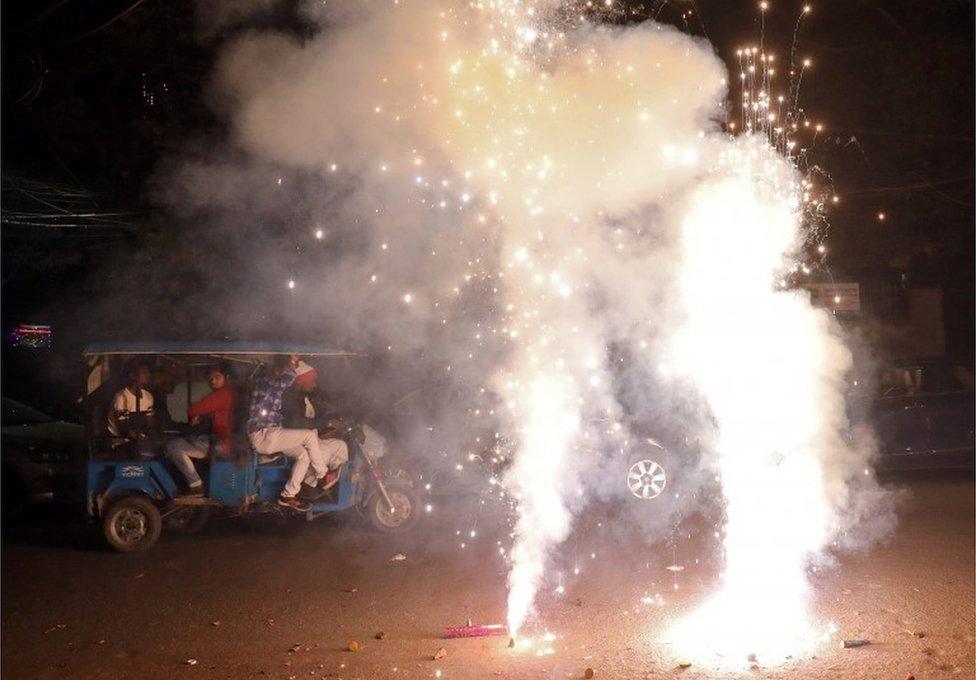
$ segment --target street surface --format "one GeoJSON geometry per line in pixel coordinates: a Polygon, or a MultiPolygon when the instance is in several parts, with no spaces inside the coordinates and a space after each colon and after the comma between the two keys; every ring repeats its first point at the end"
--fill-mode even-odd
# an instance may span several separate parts
{"type": "Polygon", "coordinates": [[[53,516],[5,529],[2,556],[2,675],[6,678],[580,678],[591,667],[596,678],[709,677],[907,678],[974,677],[974,486],[970,475],[907,477],[893,481],[906,489],[898,528],[889,540],[813,576],[812,610],[820,622],[834,622],[838,632],[811,657],[770,668],[757,658],[757,668],[735,672],[696,664],[684,669],[664,638],[669,623],[689,611],[714,588],[717,568],[701,526],[651,546],[604,509],[580,520],[585,528],[567,541],[539,601],[539,614],[526,632],[537,639],[532,649],[509,649],[507,637],[439,640],[444,626],[505,621],[505,567],[496,540],[508,545],[504,526],[487,526],[476,499],[442,502],[413,536],[388,538],[366,530],[350,518],[328,518],[295,527],[261,526],[238,520],[218,520],[195,536],[165,536],[148,554],[110,554],[81,526],[53,516]],[[869,647],[840,649],[843,638],[869,638],[869,647]],[[557,637],[548,644],[538,640],[547,629],[557,637]],[[346,651],[351,640],[359,644],[358,652],[346,651]],[[442,646],[447,656],[432,659],[442,646]],[[390,561],[399,552],[407,559],[390,561]]]}

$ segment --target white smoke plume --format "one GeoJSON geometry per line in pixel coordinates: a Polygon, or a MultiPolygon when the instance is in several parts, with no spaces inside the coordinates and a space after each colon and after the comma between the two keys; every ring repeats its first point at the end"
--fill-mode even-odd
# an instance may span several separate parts
{"type": "MultiPolygon", "coordinates": [[[[730,586],[754,593],[767,571],[792,591],[803,591],[806,565],[849,527],[851,476],[863,468],[865,454],[844,441],[843,381],[850,359],[830,319],[795,292],[775,290],[778,278],[802,243],[799,176],[760,136],[735,140],[719,129],[727,93],[726,70],[707,43],[652,21],[626,27],[598,26],[559,6],[487,0],[461,5],[419,1],[344,4],[340,13],[310,3],[302,16],[317,27],[311,38],[266,31],[243,33],[226,45],[215,74],[214,106],[230,121],[234,144],[270,187],[277,169],[303,178],[291,199],[308,207],[309,228],[330,247],[317,270],[303,264],[294,312],[310,314],[337,335],[404,353],[424,351],[445,379],[467,383],[484,401],[455,406],[512,435],[514,459],[503,480],[517,506],[509,583],[509,625],[513,635],[527,621],[551,551],[569,534],[574,514],[604,478],[590,474],[637,441],[642,397],[625,396],[630,374],[668,371],[689,383],[711,426],[697,434],[715,458],[729,507],[725,541],[730,586]]],[[[234,179],[220,187],[206,186],[212,166],[181,171],[185,191],[234,202],[234,179]]],[[[258,256],[277,273],[277,251],[266,237],[258,256]]],[[[230,10],[214,14],[223,22],[241,19],[230,10]]]]}

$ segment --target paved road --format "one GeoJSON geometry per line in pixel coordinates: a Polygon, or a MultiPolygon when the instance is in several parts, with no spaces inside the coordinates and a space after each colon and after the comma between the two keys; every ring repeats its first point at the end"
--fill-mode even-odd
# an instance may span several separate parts
{"type": "MultiPolygon", "coordinates": [[[[505,539],[505,527],[489,527],[473,503],[459,501],[436,508],[421,533],[389,540],[342,520],[321,521],[290,530],[220,521],[197,536],[166,538],[148,554],[116,555],[95,548],[78,527],[66,527],[57,518],[5,531],[2,558],[2,670],[4,678],[468,678],[576,678],[591,666],[599,678],[641,678],[657,676],[731,677],[731,673],[697,665],[682,670],[662,636],[668,625],[715,587],[716,564],[705,547],[706,530],[692,525],[668,541],[650,547],[603,511],[585,519],[586,530],[570,539],[558,557],[553,580],[541,597],[539,621],[557,635],[550,654],[508,649],[506,638],[438,641],[441,628],[472,618],[480,622],[501,622],[504,616],[504,566],[497,541],[505,539]],[[448,655],[436,662],[430,657],[442,646],[448,655]],[[359,652],[344,651],[352,639],[361,645],[359,652]],[[665,568],[676,563],[686,567],[679,573],[665,568]],[[405,561],[389,561],[399,551],[405,561]]],[[[815,577],[812,608],[819,620],[835,622],[838,634],[809,657],[775,668],[752,669],[749,676],[785,678],[925,678],[974,676],[974,484],[966,477],[898,481],[907,488],[899,526],[888,543],[851,557],[815,577]],[[869,637],[873,645],[844,651],[837,644],[841,637],[869,637]]]]}

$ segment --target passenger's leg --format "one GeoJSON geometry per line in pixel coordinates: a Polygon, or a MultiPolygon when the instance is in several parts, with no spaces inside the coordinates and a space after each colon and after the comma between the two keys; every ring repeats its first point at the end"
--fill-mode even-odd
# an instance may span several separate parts
{"type": "Polygon", "coordinates": [[[191,458],[203,459],[207,457],[209,445],[209,440],[205,437],[195,437],[190,439],[182,438],[171,440],[166,447],[166,454],[183,475],[191,489],[197,489],[202,488],[202,481],[193,464],[191,458]]]}
{"type": "Polygon", "coordinates": [[[286,497],[294,497],[300,489],[301,483],[308,473],[309,464],[314,468],[317,477],[324,476],[326,471],[318,447],[317,433],[313,430],[277,428],[267,428],[252,435],[251,440],[255,449],[262,453],[273,453],[279,451],[294,459],[291,476],[282,495],[286,497]]]}
{"type": "Polygon", "coordinates": [[[348,447],[345,441],[335,438],[328,439],[319,439],[319,447],[326,464],[329,470],[335,470],[348,461],[348,447]]]}
{"type": "Polygon", "coordinates": [[[307,451],[303,448],[298,447],[282,451],[285,455],[294,460],[290,477],[281,495],[286,498],[296,496],[301,488],[302,480],[307,476],[310,464],[310,460],[307,451]]]}

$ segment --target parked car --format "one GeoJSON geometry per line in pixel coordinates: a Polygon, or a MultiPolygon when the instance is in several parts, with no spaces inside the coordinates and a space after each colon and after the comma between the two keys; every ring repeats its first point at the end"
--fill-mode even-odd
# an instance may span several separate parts
{"type": "Polygon", "coordinates": [[[974,424],[974,379],[973,366],[962,363],[932,359],[884,364],[863,385],[856,385],[851,405],[853,419],[858,420],[867,419],[877,435],[879,452],[875,465],[878,470],[894,470],[932,468],[972,468],[976,462],[974,454],[976,435],[974,424]]]}
{"type": "Polygon", "coordinates": [[[7,397],[2,397],[2,468],[0,472],[2,479],[2,500],[4,517],[9,518],[21,513],[30,503],[75,500],[80,498],[80,479],[85,450],[85,431],[83,425],[58,420],[32,407],[7,397]]]}

